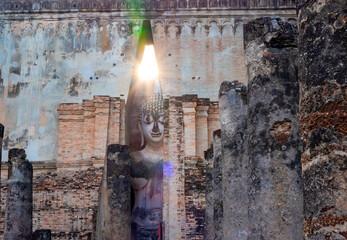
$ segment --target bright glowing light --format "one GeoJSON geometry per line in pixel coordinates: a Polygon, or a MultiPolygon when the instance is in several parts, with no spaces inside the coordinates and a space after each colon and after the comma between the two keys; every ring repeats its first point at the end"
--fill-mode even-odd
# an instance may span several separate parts
{"type": "Polygon", "coordinates": [[[155,55],[154,46],[152,45],[145,45],[145,47],[143,57],[138,70],[138,75],[141,80],[148,81],[154,79],[159,76],[158,75],[159,71],[158,72],[158,67],[155,55]]]}

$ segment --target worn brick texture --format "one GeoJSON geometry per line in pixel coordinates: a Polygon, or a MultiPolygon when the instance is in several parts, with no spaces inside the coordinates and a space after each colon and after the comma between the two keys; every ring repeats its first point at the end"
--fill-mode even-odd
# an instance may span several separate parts
{"type": "MultiPolygon", "coordinates": [[[[38,229],[50,229],[52,232],[52,240],[81,239],[91,239],[95,227],[98,202],[98,192],[102,176],[102,168],[90,168],[85,170],[50,172],[34,172],[33,185],[33,232],[38,229]]],[[[5,206],[5,202],[7,189],[7,180],[2,179],[1,193],[3,193],[1,197],[1,206],[5,206]]],[[[5,209],[1,207],[0,230],[0,239],[3,239],[5,209]]]]}
{"type": "Polygon", "coordinates": [[[105,158],[107,144],[117,144],[124,143],[125,139],[125,118],[124,114],[125,108],[125,103],[123,99],[106,96],[96,96],[91,100],[84,100],[83,103],[63,103],[58,106],[59,120],[58,168],[70,168],[80,164],[86,164],[102,166],[105,158]]]}
{"type": "Polygon", "coordinates": [[[347,77],[346,72],[347,52],[346,41],[347,37],[346,4],[345,0],[317,1],[297,0],[299,35],[299,74],[301,99],[299,108],[301,133],[303,140],[303,154],[301,159],[303,167],[304,189],[304,233],[305,239],[347,239],[347,186],[346,182],[347,128],[347,100],[346,83],[347,77]]]}
{"type": "Polygon", "coordinates": [[[209,133],[219,129],[218,102],[211,102],[206,99],[201,99],[196,95],[185,95],[181,97],[170,97],[166,102],[165,129],[164,138],[166,163],[164,169],[164,189],[163,193],[164,201],[164,208],[163,213],[165,224],[165,235],[172,239],[185,239],[187,235],[191,239],[202,239],[204,229],[203,214],[205,201],[199,193],[196,187],[198,185],[204,192],[203,182],[200,182],[206,177],[200,174],[200,170],[204,171],[200,164],[193,164],[189,162],[193,159],[203,159],[196,155],[197,151],[205,151],[209,145],[209,133]],[[196,121],[205,123],[206,129],[200,129],[197,125],[196,121]],[[192,180],[196,179],[196,185],[192,180]],[[199,175],[193,176],[191,176],[195,173],[199,175]],[[205,149],[200,146],[207,146],[205,149]]]}
{"type": "Polygon", "coordinates": [[[186,239],[196,240],[205,239],[205,222],[206,194],[206,161],[204,158],[192,157],[187,157],[184,159],[185,165],[185,184],[184,188],[185,192],[185,201],[186,223],[186,239]]]}
{"type": "Polygon", "coordinates": [[[164,131],[164,147],[165,145],[164,154],[166,163],[164,167],[163,202],[164,200],[163,209],[163,216],[165,227],[165,235],[170,239],[183,239],[185,236],[185,219],[184,196],[184,172],[184,167],[183,163],[184,155],[184,136],[183,115],[182,102],[180,97],[170,97],[166,102],[165,124],[167,124],[164,131]]]}

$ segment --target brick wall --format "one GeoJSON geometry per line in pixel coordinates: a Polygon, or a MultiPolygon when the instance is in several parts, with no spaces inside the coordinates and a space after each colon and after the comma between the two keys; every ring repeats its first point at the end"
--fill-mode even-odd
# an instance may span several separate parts
{"type": "Polygon", "coordinates": [[[206,198],[206,163],[205,159],[196,157],[186,157],[184,161],[185,161],[185,201],[186,223],[186,239],[205,239],[205,220],[206,198]]]}
{"type": "Polygon", "coordinates": [[[58,158],[58,169],[75,167],[74,165],[88,164],[90,166],[102,166],[103,164],[106,151],[106,146],[110,144],[115,144],[124,143],[125,139],[125,111],[125,102],[123,99],[106,96],[94,96],[93,100],[84,100],[83,103],[63,103],[58,106],[59,120],[59,135],[58,158]]]}
{"type": "Polygon", "coordinates": [[[165,235],[172,239],[186,239],[187,235],[191,239],[203,239],[205,202],[205,171],[200,164],[205,164],[200,155],[207,150],[209,135],[219,128],[218,104],[207,99],[201,99],[196,95],[185,95],[181,97],[170,97],[167,102],[165,136],[164,141],[166,150],[166,159],[168,163],[164,183],[164,209],[165,235]]]}
{"type": "MultiPolygon", "coordinates": [[[[94,96],[94,98],[89,100],[83,100],[83,103],[63,103],[58,106],[59,120],[59,142],[58,157],[59,167],[72,167],[73,163],[84,162],[93,160],[93,164],[104,159],[107,145],[114,144],[125,144],[125,102],[123,99],[106,96],[94,96]]],[[[203,153],[207,150],[213,138],[213,131],[220,129],[218,102],[211,102],[206,98],[199,98],[196,94],[184,95],[181,97],[172,97],[172,101],[180,102],[182,112],[184,132],[183,136],[185,141],[190,143],[184,147],[184,155],[203,157],[203,153]]],[[[171,115],[174,118],[178,117],[171,115]]]]}
{"type": "Polygon", "coordinates": [[[182,102],[180,97],[169,97],[166,113],[166,126],[164,135],[165,155],[166,164],[164,166],[164,174],[163,197],[164,202],[163,211],[163,218],[165,226],[165,236],[169,239],[184,239],[185,237],[184,187],[184,167],[183,163],[184,155],[184,136],[183,115],[182,102]]]}
{"type": "MultiPolygon", "coordinates": [[[[52,230],[52,239],[56,240],[65,239],[91,239],[94,228],[95,230],[97,208],[98,204],[98,192],[102,175],[102,168],[90,168],[85,170],[50,172],[34,172],[33,187],[33,231],[40,229],[48,229],[52,230]]],[[[5,206],[7,187],[7,180],[2,178],[1,196],[0,229],[0,240],[3,236],[5,211],[4,206],[5,206]]]]}
{"type": "MultiPolygon", "coordinates": [[[[52,229],[52,239],[90,239],[95,228],[99,191],[107,145],[125,143],[125,104],[123,99],[106,96],[96,96],[92,99],[85,100],[81,103],[66,103],[58,105],[59,121],[59,156],[57,162],[34,162],[34,212],[33,217],[34,231],[38,229],[52,229]]],[[[199,155],[208,148],[211,132],[219,128],[218,104],[207,99],[200,99],[195,95],[187,95],[180,97],[171,97],[165,100],[166,111],[164,140],[165,148],[165,159],[167,163],[165,167],[164,192],[164,215],[165,235],[172,239],[203,239],[205,224],[204,216],[205,206],[205,162],[199,155]]],[[[4,165],[2,175],[3,181],[1,201],[5,206],[7,170],[4,165]]],[[[2,207],[0,221],[0,237],[4,224],[4,209],[2,207]]]]}

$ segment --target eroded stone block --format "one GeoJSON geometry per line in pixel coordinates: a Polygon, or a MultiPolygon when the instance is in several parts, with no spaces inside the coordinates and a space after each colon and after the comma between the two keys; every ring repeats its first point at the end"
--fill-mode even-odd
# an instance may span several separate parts
{"type": "Polygon", "coordinates": [[[7,191],[6,211],[5,222],[4,239],[11,240],[26,240],[31,239],[32,231],[32,220],[33,198],[32,182],[33,176],[33,169],[31,163],[26,159],[26,155],[24,149],[10,149],[9,154],[9,167],[7,191]]]}
{"type": "Polygon", "coordinates": [[[291,23],[283,21],[278,18],[260,18],[245,24],[244,29],[246,64],[249,76],[248,89],[248,137],[249,171],[250,171],[248,185],[250,234],[248,239],[288,239],[297,240],[303,238],[302,229],[303,200],[302,187],[302,178],[300,156],[300,144],[298,112],[299,96],[299,90],[297,74],[297,49],[296,45],[297,33],[296,26],[291,23]]]}

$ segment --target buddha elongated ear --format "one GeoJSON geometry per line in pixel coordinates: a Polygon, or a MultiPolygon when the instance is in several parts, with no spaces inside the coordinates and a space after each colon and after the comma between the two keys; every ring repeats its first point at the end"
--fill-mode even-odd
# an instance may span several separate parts
{"type": "Polygon", "coordinates": [[[140,132],[141,138],[141,144],[140,149],[143,149],[145,147],[145,143],[143,131],[142,127],[141,122],[138,121],[138,128],[140,132]]]}

